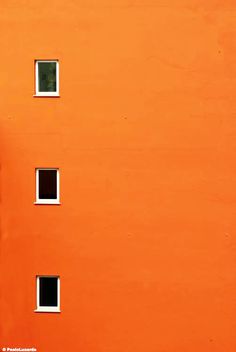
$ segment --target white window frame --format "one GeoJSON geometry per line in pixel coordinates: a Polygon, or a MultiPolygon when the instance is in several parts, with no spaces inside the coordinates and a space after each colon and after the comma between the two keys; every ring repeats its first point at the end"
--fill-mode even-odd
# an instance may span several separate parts
{"type": "Polygon", "coordinates": [[[59,168],[36,168],[36,202],[35,200],[34,204],[60,204],[60,177],[59,168]],[[40,199],[39,196],[39,171],[42,170],[53,170],[57,171],[57,178],[56,176],[57,184],[57,198],[55,199],[40,199]]]}
{"type": "Polygon", "coordinates": [[[35,60],[35,96],[59,96],[59,61],[57,60],[35,60]],[[56,92],[40,92],[39,89],[39,81],[38,72],[39,72],[38,68],[38,64],[41,63],[51,63],[54,62],[56,63],[56,92]]]}
{"type": "Polygon", "coordinates": [[[60,277],[57,275],[40,275],[36,276],[36,307],[35,312],[61,312],[60,307],[60,277]],[[57,306],[40,306],[40,278],[57,278],[57,306]]]}

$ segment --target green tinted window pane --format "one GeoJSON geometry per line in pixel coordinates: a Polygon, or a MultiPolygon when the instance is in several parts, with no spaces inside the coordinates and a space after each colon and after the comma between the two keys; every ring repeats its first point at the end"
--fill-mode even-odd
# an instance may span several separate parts
{"type": "Polygon", "coordinates": [[[56,92],[56,62],[44,62],[46,63],[41,62],[39,64],[38,62],[39,88],[39,92],[56,92]]]}

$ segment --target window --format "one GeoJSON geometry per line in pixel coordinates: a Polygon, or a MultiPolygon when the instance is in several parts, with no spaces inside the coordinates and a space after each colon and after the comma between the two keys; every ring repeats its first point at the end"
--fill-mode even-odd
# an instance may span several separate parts
{"type": "Polygon", "coordinates": [[[45,168],[43,169],[36,169],[36,200],[35,204],[60,204],[59,197],[59,169],[45,168]]]}
{"type": "Polygon", "coordinates": [[[58,61],[52,60],[39,60],[35,62],[36,76],[36,96],[59,96],[59,65],[58,61]]]}
{"type": "Polygon", "coordinates": [[[36,280],[36,284],[37,298],[36,296],[37,303],[37,307],[35,311],[38,312],[60,312],[60,280],[59,276],[37,276],[36,280]]]}

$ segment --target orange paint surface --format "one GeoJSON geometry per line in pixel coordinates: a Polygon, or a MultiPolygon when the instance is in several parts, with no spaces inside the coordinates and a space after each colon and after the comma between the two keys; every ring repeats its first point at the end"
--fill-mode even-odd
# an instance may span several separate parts
{"type": "Polygon", "coordinates": [[[38,352],[82,351],[91,352],[236,352],[236,346],[236,125],[236,29],[235,22],[236,6],[234,0],[89,0],[25,1],[2,0],[0,6],[1,55],[0,76],[0,97],[1,273],[0,283],[1,289],[1,347],[36,347],[38,352]],[[58,59],[60,63],[60,98],[34,98],[34,59],[58,59]],[[61,206],[35,206],[35,167],[59,167],[61,174],[61,206]],[[36,301],[35,276],[45,274],[61,276],[61,314],[35,313],[36,301]]]}

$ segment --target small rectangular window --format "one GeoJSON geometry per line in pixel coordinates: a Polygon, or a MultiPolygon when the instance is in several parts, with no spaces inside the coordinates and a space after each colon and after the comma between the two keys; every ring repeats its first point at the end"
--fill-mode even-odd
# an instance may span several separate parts
{"type": "Polygon", "coordinates": [[[36,298],[37,302],[37,307],[35,311],[40,312],[60,312],[60,280],[59,276],[37,276],[36,282],[37,296],[36,298]]]}
{"type": "Polygon", "coordinates": [[[36,169],[36,204],[59,204],[59,169],[55,169],[47,168],[49,169],[44,168],[46,169],[36,169]]]}
{"type": "Polygon", "coordinates": [[[39,96],[58,96],[59,94],[59,65],[58,61],[54,60],[37,60],[35,64],[36,74],[36,95],[39,96]]]}

